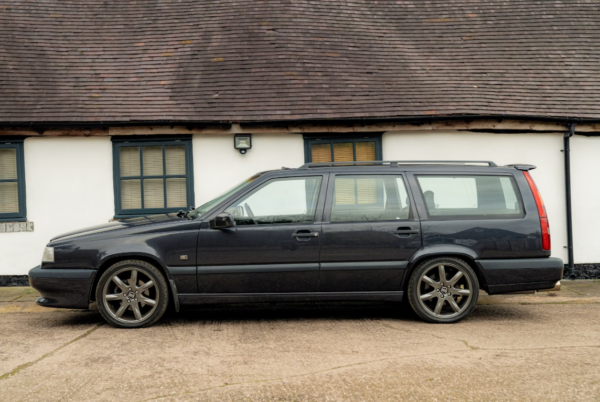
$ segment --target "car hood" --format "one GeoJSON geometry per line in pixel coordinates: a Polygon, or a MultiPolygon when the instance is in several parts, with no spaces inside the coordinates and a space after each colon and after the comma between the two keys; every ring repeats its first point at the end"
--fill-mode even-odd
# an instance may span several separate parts
{"type": "Polygon", "coordinates": [[[176,214],[172,213],[170,214],[156,215],[144,217],[125,219],[100,225],[85,228],[65,233],[62,234],[51,239],[51,243],[54,242],[69,240],[74,238],[78,238],[91,235],[95,235],[112,231],[158,224],[168,222],[182,220],[176,214]]]}

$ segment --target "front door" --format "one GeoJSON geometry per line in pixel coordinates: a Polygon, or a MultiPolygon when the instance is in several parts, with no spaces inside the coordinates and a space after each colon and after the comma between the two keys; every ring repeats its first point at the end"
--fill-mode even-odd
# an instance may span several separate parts
{"type": "Polygon", "coordinates": [[[314,292],[318,291],[318,279],[321,221],[326,183],[324,175],[298,177],[275,178],[261,184],[242,196],[223,211],[233,214],[237,227],[223,230],[204,228],[199,231],[197,280],[200,293],[269,293],[314,292]]]}
{"type": "Polygon", "coordinates": [[[414,216],[412,195],[407,191],[403,174],[355,174],[349,175],[337,174],[331,176],[322,228],[320,282],[319,291],[325,292],[388,291],[400,291],[403,272],[409,259],[421,246],[420,223],[414,216]]]}

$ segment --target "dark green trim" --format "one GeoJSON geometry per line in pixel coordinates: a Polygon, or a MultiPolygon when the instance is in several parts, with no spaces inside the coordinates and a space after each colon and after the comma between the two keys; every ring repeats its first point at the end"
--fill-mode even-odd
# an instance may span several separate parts
{"type": "Polygon", "coordinates": [[[0,222],[22,222],[27,220],[26,199],[25,165],[24,160],[24,138],[14,139],[0,138],[0,148],[11,148],[16,149],[17,169],[17,180],[0,180],[3,182],[17,182],[19,203],[19,211],[16,213],[6,213],[0,214],[0,222]]]}
{"type": "MultiPolygon", "coordinates": [[[[352,134],[348,135],[340,135],[334,136],[330,134],[316,135],[311,134],[309,135],[304,134],[304,143],[305,163],[312,163],[312,157],[311,148],[313,144],[327,144],[352,142],[354,145],[354,158],[356,161],[356,142],[375,142],[376,161],[382,160],[382,134],[371,134],[373,133],[365,135],[356,135],[352,134]]],[[[332,160],[333,162],[333,145],[332,147],[332,160]]]]}
{"type": "Polygon", "coordinates": [[[167,192],[166,179],[171,178],[186,178],[187,209],[195,205],[194,183],[193,170],[193,159],[192,136],[137,136],[135,137],[112,137],[113,147],[113,179],[115,210],[115,214],[114,218],[119,219],[152,215],[177,212],[184,207],[167,208],[167,192]],[[121,190],[120,181],[123,179],[140,179],[142,205],[144,205],[144,198],[143,179],[150,179],[155,178],[163,179],[163,194],[164,208],[140,209],[129,209],[125,210],[121,208],[121,190]],[[163,175],[157,176],[143,176],[143,162],[142,147],[146,146],[161,146],[163,151],[163,175]],[[119,160],[120,149],[129,146],[140,147],[140,176],[124,177],[120,177],[120,158],[119,160]],[[166,175],[166,169],[165,146],[170,146],[172,145],[183,145],[185,148],[185,153],[186,175],[166,175]]]}

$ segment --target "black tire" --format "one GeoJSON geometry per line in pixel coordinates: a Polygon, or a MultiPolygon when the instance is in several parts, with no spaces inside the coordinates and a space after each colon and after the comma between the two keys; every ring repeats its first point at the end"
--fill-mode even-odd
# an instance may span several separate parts
{"type": "Polygon", "coordinates": [[[408,286],[408,300],[414,312],[423,320],[430,323],[455,323],[467,317],[476,306],[479,293],[479,285],[477,276],[471,267],[464,260],[454,257],[438,257],[421,262],[413,272],[410,278],[408,286]],[[451,283],[457,276],[459,270],[462,274],[455,283],[451,283]],[[442,278],[442,269],[445,274],[442,278]]]}
{"type": "Polygon", "coordinates": [[[119,328],[138,328],[150,326],[157,322],[164,314],[169,304],[169,292],[167,283],[161,271],[154,266],[144,261],[136,260],[126,260],[115,263],[102,274],[96,289],[96,299],[99,311],[105,320],[110,324],[119,328]],[[135,286],[131,287],[131,281],[135,277],[135,286]],[[133,271],[137,272],[134,277],[133,271]]]}

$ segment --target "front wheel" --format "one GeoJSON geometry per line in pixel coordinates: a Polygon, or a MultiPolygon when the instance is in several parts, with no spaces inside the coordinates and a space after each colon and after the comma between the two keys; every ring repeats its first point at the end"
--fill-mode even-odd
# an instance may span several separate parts
{"type": "Polygon", "coordinates": [[[477,276],[471,267],[463,260],[453,257],[439,257],[421,263],[414,271],[411,276],[408,287],[408,297],[412,308],[423,320],[433,323],[452,323],[460,321],[471,313],[477,303],[479,288],[477,276]]]}
{"type": "Polygon", "coordinates": [[[134,260],[126,260],[114,264],[104,272],[99,281],[96,291],[96,299],[100,313],[107,322],[114,326],[124,328],[137,328],[152,325],[162,317],[168,307],[168,291],[167,284],[163,275],[156,267],[144,261],[134,260]]]}

